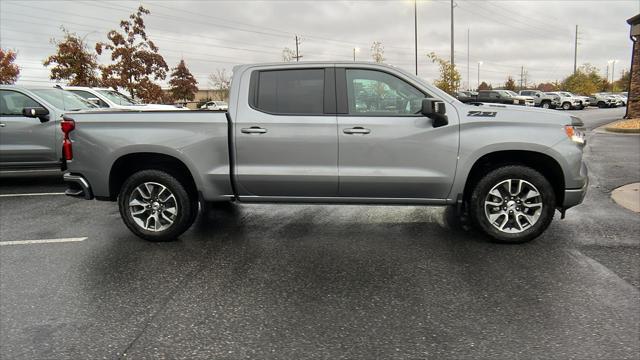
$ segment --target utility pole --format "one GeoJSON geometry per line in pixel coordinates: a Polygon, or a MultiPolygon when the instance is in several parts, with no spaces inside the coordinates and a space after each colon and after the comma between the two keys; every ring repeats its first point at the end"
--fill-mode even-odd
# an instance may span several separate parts
{"type": "Polygon", "coordinates": [[[451,62],[452,68],[455,64],[454,59],[454,1],[452,0],[450,1],[451,7],[451,56],[451,62]]]}
{"type": "Polygon", "coordinates": [[[470,79],[470,28],[468,28],[467,35],[467,77],[468,87],[467,87],[469,91],[471,90],[470,79]]]}
{"type": "Polygon", "coordinates": [[[521,70],[520,85],[520,90],[524,89],[523,88],[524,74],[524,68],[525,67],[521,66],[521,70]]]}
{"type": "Polygon", "coordinates": [[[578,26],[577,24],[575,30],[574,49],[574,69],[573,73],[575,74],[577,70],[577,56],[578,38],[578,26]]]}
{"type": "Polygon", "coordinates": [[[304,56],[300,55],[299,54],[299,50],[300,40],[301,40],[296,34],[295,38],[296,48],[296,56],[294,57],[298,63],[299,59],[304,56]]]}
{"type": "Polygon", "coordinates": [[[418,73],[418,58],[417,37],[417,0],[414,0],[414,39],[415,59],[415,74],[417,77],[418,73]]]}
{"type": "Polygon", "coordinates": [[[477,73],[478,81],[478,86],[477,90],[479,91],[480,81],[480,67],[483,63],[484,62],[480,61],[478,63],[478,69],[477,73]]]}

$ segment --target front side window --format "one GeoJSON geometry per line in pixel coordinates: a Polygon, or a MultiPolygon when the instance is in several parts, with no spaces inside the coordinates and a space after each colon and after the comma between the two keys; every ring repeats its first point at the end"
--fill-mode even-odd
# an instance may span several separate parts
{"type": "Polygon", "coordinates": [[[282,114],[300,114],[319,115],[324,113],[324,87],[325,69],[289,69],[287,70],[272,70],[259,72],[257,84],[257,93],[252,105],[258,109],[269,113],[282,114]]]}
{"type": "Polygon", "coordinates": [[[18,115],[22,116],[23,108],[28,107],[42,107],[39,103],[27,96],[19,92],[13,91],[4,90],[0,90],[0,116],[13,116],[18,115]]]}
{"type": "Polygon", "coordinates": [[[402,80],[390,74],[381,71],[358,69],[347,69],[346,74],[349,114],[362,115],[387,115],[391,116],[404,115],[412,115],[420,113],[422,105],[422,100],[426,97],[424,93],[402,80]]]}

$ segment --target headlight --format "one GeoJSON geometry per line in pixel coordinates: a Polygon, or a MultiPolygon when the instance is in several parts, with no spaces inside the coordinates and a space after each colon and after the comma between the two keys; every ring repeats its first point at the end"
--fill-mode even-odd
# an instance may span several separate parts
{"type": "Polygon", "coordinates": [[[585,134],[581,131],[577,130],[573,125],[565,125],[565,132],[569,139],[575,143],[580,145],[584,145],[586,143],[585,134]]]}

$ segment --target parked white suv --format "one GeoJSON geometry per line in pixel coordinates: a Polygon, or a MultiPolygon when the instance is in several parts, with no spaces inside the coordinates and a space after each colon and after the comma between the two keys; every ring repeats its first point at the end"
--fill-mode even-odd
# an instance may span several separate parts
{"type": "Polygon", "coordinates": [[[63,89],[74,93],[80,96],[102,108],[124,109],[133,110],[184,110],[173,105],[155,104],[141,104],[119,92],[109,88],[86,87],[72,86],[64,86],[63,89]]]}
{"type": "Polygon", "coordinates": [[[562,91],[564,92],[559,92],[560,94],[578,99],[580,102],[578,106],[577,107],[578,110],[582,110],[590,105],[589,97],[585,96],[576,95],[570,92],[562,91]]]}
{"type": "Polygon", "coordinates": [[[582,102],[578,99],[565,92],[548,92],[545,94],[557,96],[560,98],[560,106],[563,110],[567,110],[576,109],[580,107],[582,102]]]}
{"type": "Polygon", "coordinates": [[[523,96],[528,96],[533,98],[535,105],[544,108],[549,108],[553,109],[561,105],[559,96],[549,95],[541,91],[537,90],[522,90],[518,93],[523,96]]]}
{"type": "Polygon", "coordinates": [[[228,105],[226,102],[222,101],[211,101],[207,102],[201,106],[200,105],[200,109],[217,110],[228,110],[228,105]]]}

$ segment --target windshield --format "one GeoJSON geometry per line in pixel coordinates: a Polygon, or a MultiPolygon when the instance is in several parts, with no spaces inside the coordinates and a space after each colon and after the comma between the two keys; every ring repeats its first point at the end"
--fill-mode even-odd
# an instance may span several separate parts
{"type": "Polygon", "coordinates": [[[70,111],[90,109],[96,109],[95,105],[87,101],[81,97],[68,91],[57,89],[31,89],[32,92],[56,108],[62,110],[70,111]]]}
{"type": "Polygon", "coordinates": [[[506,93],[507,93],[513,97],[514,96],[518,96],[518,94],[512,91],[507,90],[506,93]]]}
{"type": "Polygon", "coordinates": [[[566,97],[572,97],[574,96],[570,93],[566,92],[561,92],[560,94],[566,97]]]}
{"type": "Polygon", "coordinates": [[[133,105],[137,105],[137,103],[133,100],[126,96],[116,91],[110,90],[98,90],[96,91],[102,95],[103,95],[116,104],[121,105],[129,106],[133,105]]]}

